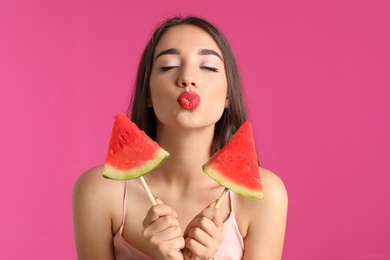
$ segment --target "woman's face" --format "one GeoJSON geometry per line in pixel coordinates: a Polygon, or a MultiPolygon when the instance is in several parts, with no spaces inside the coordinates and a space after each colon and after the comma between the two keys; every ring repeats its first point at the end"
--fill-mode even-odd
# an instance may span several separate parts
{"type": "Polygon", "coordinates": [[[215,42],[210,35],[198,27],[190,25],[179,25],[171,28],[161,37],[155,49],[153,60],[152,72],[150,78],[150,104],[153,108],[159,123],[165,126],[172,126],[176,128],[194,128],[205,127],[213,125],[220,119],[224,109],[228,105],[227,98],[227,81],[222,53],[215,42]]]}

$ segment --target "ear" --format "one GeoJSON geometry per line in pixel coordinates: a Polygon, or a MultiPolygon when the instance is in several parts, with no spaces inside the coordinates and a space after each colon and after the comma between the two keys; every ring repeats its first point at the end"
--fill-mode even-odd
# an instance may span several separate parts
{"type": "Polygon", "coordinates": [[[225,103],[225,108],[229,108],[230,106],[230,102],[228,98],[226,98],[225,103]]]}
{"type": "Polygon", "coordinates": [[[153,104],[151,96],[150,89],[148,93],[147,107],[153,107],[153,104]]]}
{"type": "Polygon", "coordinates": [[[147,103],[147,107],[153,107],[152,99],[149,97],[147,103]]]}

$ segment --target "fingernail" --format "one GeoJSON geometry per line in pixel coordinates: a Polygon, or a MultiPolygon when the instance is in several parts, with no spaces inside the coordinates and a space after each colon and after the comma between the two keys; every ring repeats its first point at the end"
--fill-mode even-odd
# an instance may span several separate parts
{"type": "Polygon", "coordinates": [[[173,216],[176,218],[178,215],[176,211],[173,211],[173,216]]]}

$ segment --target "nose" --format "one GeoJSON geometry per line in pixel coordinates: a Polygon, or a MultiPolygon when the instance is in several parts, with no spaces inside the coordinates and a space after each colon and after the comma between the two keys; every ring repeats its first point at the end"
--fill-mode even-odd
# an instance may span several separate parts
{"type": "Polygon", "coordinates": [[[184,65],[178,78],[177,86],[184,88],[197,87],[198,85],[198,79],[195,70],[192,68],[187,67],[189,66],[184,67],[184,65]]]}
{"type": "Polygon", "coordinates": [[[181,80],[179,84],[180,87],[187,88],[188,86],[188,88],[192,86],[192,87],[196,87],[197,84],[193,81],[189,80],[181,80]]]}

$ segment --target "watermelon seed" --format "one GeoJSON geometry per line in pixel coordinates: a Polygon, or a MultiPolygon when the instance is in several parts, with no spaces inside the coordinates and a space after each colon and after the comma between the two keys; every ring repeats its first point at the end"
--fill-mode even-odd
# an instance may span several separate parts
{"type": "Polygon", "coordinates": [[[123,149],[123,145],[122,142],[118,142],[120,149],[123,149]]]}

